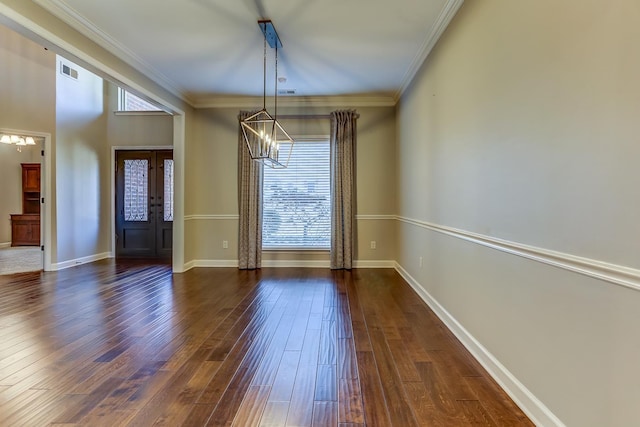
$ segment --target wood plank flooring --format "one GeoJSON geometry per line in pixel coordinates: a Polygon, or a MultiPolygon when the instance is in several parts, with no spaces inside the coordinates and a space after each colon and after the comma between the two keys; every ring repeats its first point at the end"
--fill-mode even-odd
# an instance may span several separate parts
{"type": "Polygon", "coordinates": [[[240,271],[236,269],[197,269],[173,276],[168,266],[103,261],[53,273],[27,273],[0,277],[0,426],[330,426],[349,427],[376,426],[530,426],[530,422],[394,270],[263,269],[258,271],[240,271]]]}

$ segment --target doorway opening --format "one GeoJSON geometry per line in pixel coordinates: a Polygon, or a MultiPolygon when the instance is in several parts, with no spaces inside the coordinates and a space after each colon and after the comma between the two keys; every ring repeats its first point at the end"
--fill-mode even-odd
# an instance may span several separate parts
{"type": "Polygon", "coordinates": [[[0,212],[7,220],[0,228],[0,275],[38,271],[50,269],[50,256],[46,251],[50,249],[48,229],[48,207],[45,203],[45,196],[49,190],[47,170],[49,165],[45,168],[45,152],[51,135],[44,133],[12,129],[0,129],[4,144],[0,144],[0,182],[0,212]]]}
{"type": "Polygon", "coordinates": [[[174,167],[172,150],[138,150],[134,151],[116,150],[115,215],[115,238],[116,258],[140,258],[170,261],[172,257],[174,209],[174,167]]]}

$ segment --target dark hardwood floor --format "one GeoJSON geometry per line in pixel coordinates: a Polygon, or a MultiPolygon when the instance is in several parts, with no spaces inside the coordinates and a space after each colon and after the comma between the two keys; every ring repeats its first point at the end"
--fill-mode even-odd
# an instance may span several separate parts
{"type": "Polygon", "coordinates": [[[518,426],[532,424],[427,307],[394,270],[358,270],[350,272],[319,269],[263,269],[259,271],[239,271],[235,269],[194,269],[184,274],[172,275],[169,267],[105,261],[53,273],[29,273],[0,277],[0,426],[101,426],[181,426],[452,426],[483,425],[518,426]]]}

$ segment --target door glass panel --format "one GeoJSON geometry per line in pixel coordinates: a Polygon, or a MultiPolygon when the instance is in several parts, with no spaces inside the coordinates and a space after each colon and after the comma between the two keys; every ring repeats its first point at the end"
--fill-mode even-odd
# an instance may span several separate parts
{"type": "Polygon", "coordinates": [[[124,220],[129,222],[144,221],[148,221],[148,177],[149,163],[147,159],[125,160],[124,161],[124,220]]]}
{"type": "Polygon", "coordinates": [[[164,217],[164,221],[173,221],[174,209],[174,199],[173,195],[174,195],[173,177],[174,163],[172,159],[164,159],[164,217]]]}

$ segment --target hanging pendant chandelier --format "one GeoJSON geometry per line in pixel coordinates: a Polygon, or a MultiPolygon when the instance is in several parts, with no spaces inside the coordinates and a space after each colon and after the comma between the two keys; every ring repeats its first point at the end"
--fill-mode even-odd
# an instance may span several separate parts
{"type": "Polygon", "coordinates": [[[264,36],[263,77],[263,106],[261,110],[240,121],[244,139],[252,159],[272,168],[286,168],[292,152],[294,141],[277,120],[278,94],[278,48],[282,45],[274,26],[270,20],[259,20],[258,24],[264,36]],[[275,82],[274,105],[274,115],[270,114],[266,108],[266,85],[267,75],[266,71],[267,57],[267,42],[275,52],[275,82]]]}
{"type": "Polygon", "coordinates": [[[32,145],[36,145],[34,137],[21,135],[10,134],[6,134],[0,133],[0,143],[8,144],[12,144],[17,146],[17,151],[22,152],[21,147],[26,146],[32,145]]]}

